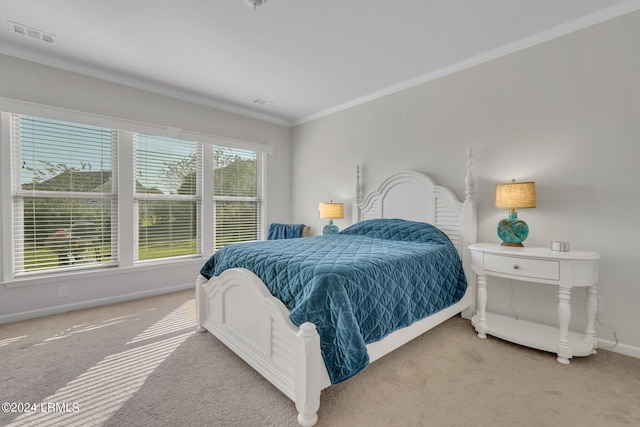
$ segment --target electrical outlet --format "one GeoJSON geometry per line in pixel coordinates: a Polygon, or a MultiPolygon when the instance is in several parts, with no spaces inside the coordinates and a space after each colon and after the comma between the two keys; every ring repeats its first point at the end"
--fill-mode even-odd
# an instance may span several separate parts
{"type": "Polygon", "coordinates": [[[64,298],[68,297],[68,287],[65,285],[60,285],[58,291],[58,297],[60,298],[64,298]]]}
{"type": "Polygon", "coordinates": [[[601,313],[604,312],[604,297],[602,296],[598,296],[597,299],[597,312],[601,313]]]}

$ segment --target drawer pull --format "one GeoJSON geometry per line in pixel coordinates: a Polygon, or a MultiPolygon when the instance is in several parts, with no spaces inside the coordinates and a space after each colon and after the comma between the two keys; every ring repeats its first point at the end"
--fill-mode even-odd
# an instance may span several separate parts
{"type": "Polygon", "coordinates": [[[518,270],[520,268],[517,264],[512,267],[516,270],[518,270]]]}

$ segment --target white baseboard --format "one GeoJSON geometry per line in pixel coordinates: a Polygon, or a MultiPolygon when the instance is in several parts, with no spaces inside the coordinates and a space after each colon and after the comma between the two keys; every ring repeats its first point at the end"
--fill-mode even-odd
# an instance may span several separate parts
{"type": "MultiPolygon", "coordinates": [[[[0,324],[25,320],[89,308],[128,301],[170,293],[195,288],[195,283],[188,283],[161,288],[95,299],[34,310],[15,313],[0,316],[0,324]]],[[[598,339],[598,349],[610,351],[637,358],[640,358],[640,347],[633,346],[608,340],[598,339]]]]}
{"type": "Polygon", "coordinates": [[[25,320],[89,308],[128,301],[149,297],[175,292],[192,288],[195,288],[195,281],[194,283],[184,284],[126,294],[112,296],[77,302],[39,309],[9,314],[0,316],[0,324],[25,320]]]}
{"type": "Polygon", "coordinates": [[[598,339],[598,350],[605,350],[614,352],[637,358],[640,358],[640,348],[628,345],[618,342],[617,343],[613,341],[598,339]]]}

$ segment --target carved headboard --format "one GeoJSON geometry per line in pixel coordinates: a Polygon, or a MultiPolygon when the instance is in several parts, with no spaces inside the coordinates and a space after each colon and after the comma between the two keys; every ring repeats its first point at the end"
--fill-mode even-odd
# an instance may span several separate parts
{"type": "Polygon", "coordinates": [[[430,177],[423,173],[414,171],[404,171],[395,173],[383,180],[377,188],[369,192],[362,199],[359,167],[357,168],[353,217],[354,223],[362,220],[382,218],[397,218],[425,222],[435,225],[449,237],[463,259],[467,258],[466,251],[467,246],[476,242],[477,235],[476,230],[475,187],[472,172],[472,153],[469,149],[467,160],[467,172],[465,180],[465,191],[466,197],[464,202],[459,201],[453,192],[447,188],[437,185],[430,177]]]}

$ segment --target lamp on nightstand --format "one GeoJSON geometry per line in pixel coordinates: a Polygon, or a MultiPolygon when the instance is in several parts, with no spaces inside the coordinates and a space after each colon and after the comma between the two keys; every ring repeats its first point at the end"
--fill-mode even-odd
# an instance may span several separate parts
{"type": "Polygon", "coordinates": [[[325,219],[329,219],[329,223],[323,227],[323,235],[337,234],[339,231],[338,227],[333,224],[333,219],[344,219],[343,208],[343,203],[336,203],[332,202],[326,203],[319,203],[319,208],[320,218],[325,219]]]}
{"type": "Polygon", "coordinates": [[[495,203],[496,207],[504,209],[510,209],[509,217],[500,221],[498,225],[497,232],[502,241],[502,246],[512,246],[523,247],[522,243],[528,236],[529,229],[526,223],[522,220],[518,219],[516,209],[536,207],[536,199],[535,182],[517,182],[513,179],[511,183],[496,185],[495,203]]]}

